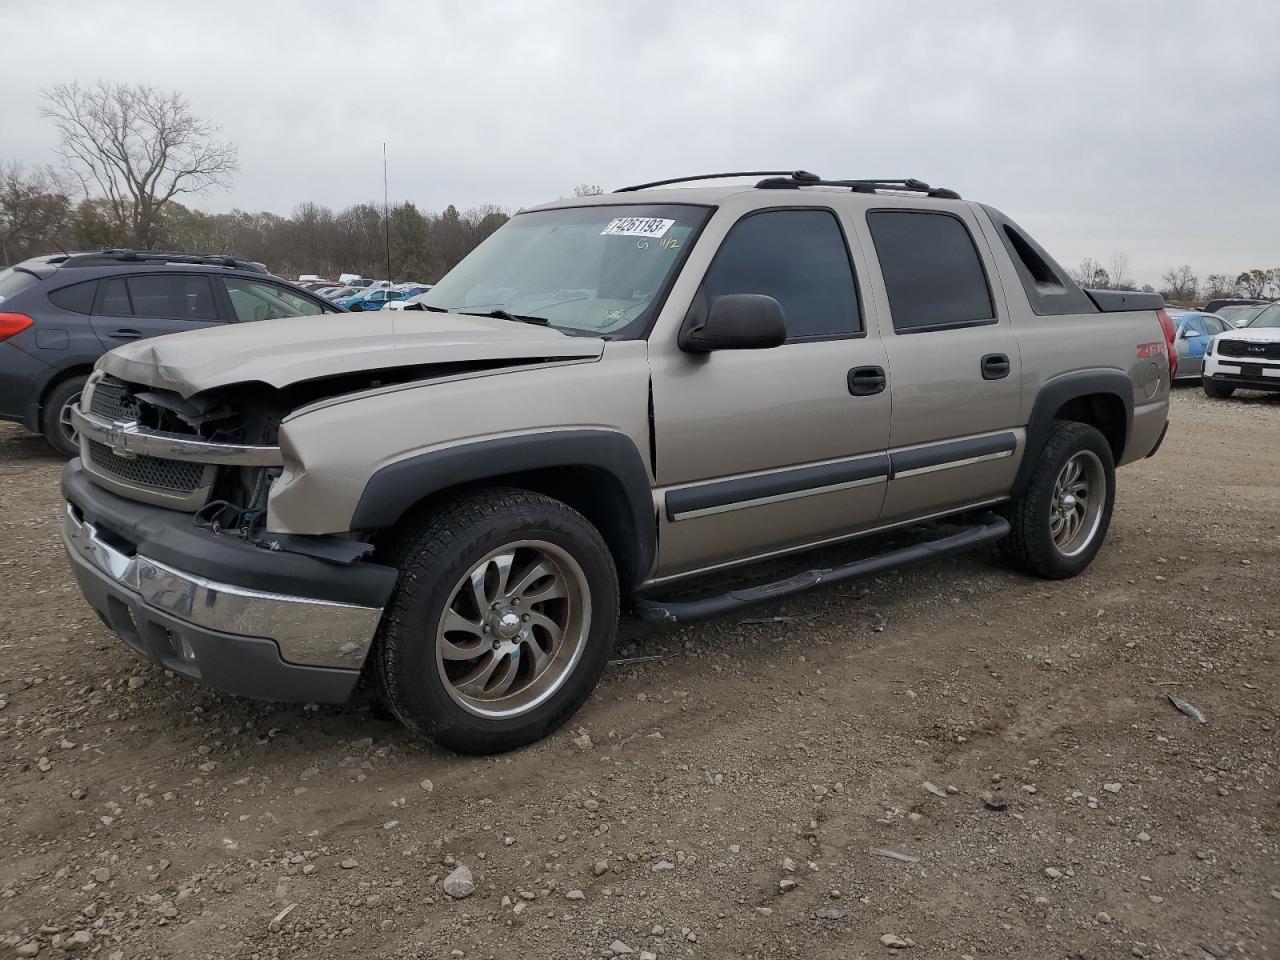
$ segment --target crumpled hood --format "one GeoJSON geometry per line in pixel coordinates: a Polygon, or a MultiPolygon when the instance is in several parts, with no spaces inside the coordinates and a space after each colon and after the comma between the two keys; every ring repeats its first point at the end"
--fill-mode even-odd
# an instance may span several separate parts
{"type": "Polygon", "coordinates": [[[278,388],[322,377],[416,365],[458,362],[599,358],[605,345],[602,339],[565,335],[551,329],[501,319],[419,311],[374,312],[329,314],[226,325],[140,341],[117,348],[102,357],[97,368],[121,379],[174,391],[185,397],[228,384],[260,381],[278,388]]]}

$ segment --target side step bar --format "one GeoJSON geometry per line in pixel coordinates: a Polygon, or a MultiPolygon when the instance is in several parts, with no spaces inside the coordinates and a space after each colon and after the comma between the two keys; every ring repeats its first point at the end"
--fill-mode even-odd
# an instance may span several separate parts
{"type": "Polygon", "coordinates": [[[993,514],[985,514],[974,525],[958,533],[936,540],[907,547],[833,568],[809,570],[785,580],[732,591],[700,600],[668,602],[654,601],[636,598],[633,609],[644,620],[651,623],[682,624],[698,622],[759,604],[789,598],[820,586],[857,580],[930,560],[964,552],[1004,538],[1010,531],[1008,520],[993,514]]]}

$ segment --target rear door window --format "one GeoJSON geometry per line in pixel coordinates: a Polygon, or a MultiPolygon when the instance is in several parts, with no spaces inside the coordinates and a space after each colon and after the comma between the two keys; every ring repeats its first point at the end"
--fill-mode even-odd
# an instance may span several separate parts
{"type": "Polygon", "coordinates": [[[834,214],[824,209],[804,210],[772,210],[749,215],[732,227],[701,284],[708,306],[714,297],[729,294],[761,294],[776,298],[784,311],[789,341],[854,335],[862,331],[856,285],[844,237],[834,214]]]}
{"type": "Polygon", "coordinates": [[[126,317],[133,315],[132,308],[126,283],[124,278],[113,278],[103,282],[100,303],[97,312],[105,316],[126,317]]]}
{"type": "Polygon", "coordinates": [[[319,304],[307,297],[274,283],[229,277],[221,279],[231,302],[236,322],[251,322],[279,318],[321,314],[327,311],[319,304]]]}
{"type": "Polygon", "coordinates": [[[960,218],[941,212],[893,210],[870,211],[867,219],[887,290],[893,325],[897,333],[915,333],[995,322],[995,313],[986,274],[969,231],[960,218]]]}
{"type": "Polygon", "coordinates": [[[125,278],[133,315],[137,317],[197,321],[216,321],[218,317],[212,290],[208,278],[203,276],[176,274],[158,274],[154,275],[136,275],[125,278]]]}

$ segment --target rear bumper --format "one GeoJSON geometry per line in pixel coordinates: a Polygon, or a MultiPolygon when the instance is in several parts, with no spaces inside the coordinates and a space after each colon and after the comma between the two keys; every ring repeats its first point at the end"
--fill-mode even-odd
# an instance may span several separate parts
{"type": "Polygon", "coordinates": [[[292,554],[264,550],[233,537],[217,536],[193,527],[189,516],[133,503],[84,482],[77,460],[63,474],[68,503],[61,533],[81,592],[103,621],[137,652],[190,679],[231,694],[269,700],[342,702],[354,689],[395,577],[393,569],[362,563],[343,565],[292,554]],[[284,592],[265,589],[254,569],[265,563],[308,570],[307,588],[284,592]],[[176,544],[186,549],[208,538],[210,549],[184,563],[157,556],[176,544]],[[367,596],[334,600],[322,595],[349,593],[354,589],[367,596]],[[360,581],[372,572],[379,581],[370,592],[360,581]]]}

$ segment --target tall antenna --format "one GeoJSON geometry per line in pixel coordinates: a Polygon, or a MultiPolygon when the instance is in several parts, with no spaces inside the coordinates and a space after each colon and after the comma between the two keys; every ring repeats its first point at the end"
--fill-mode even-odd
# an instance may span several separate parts
{"type": "Polygon", "coordinates": [[[392,283],[390,240],[389,199],[387,168],[387,145],[384,140],[383,145],[384,173],[384,219],[387,269],[387,282],[392,283]]]}

